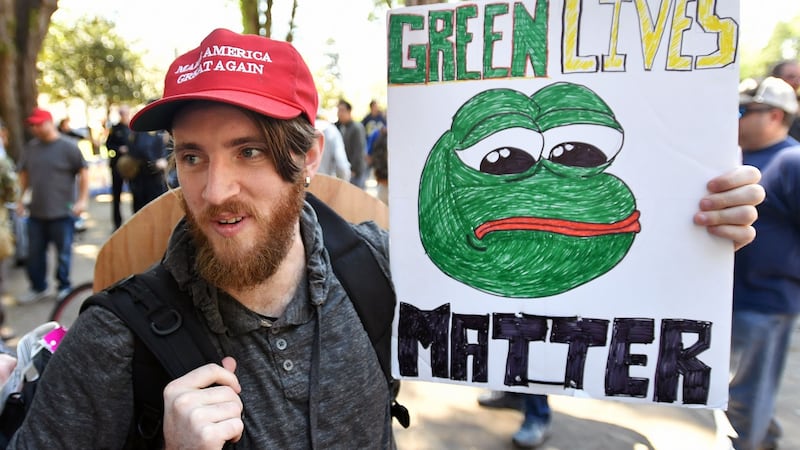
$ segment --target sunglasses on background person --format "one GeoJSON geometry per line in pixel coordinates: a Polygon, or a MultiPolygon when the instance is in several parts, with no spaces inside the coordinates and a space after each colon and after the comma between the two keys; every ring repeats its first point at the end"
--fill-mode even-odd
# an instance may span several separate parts
{"type": "Polygon", "coordinates": [[[762,112],[770,111],[776,108],[770,106],[762,107],[754,107],[750,105],[739,105],[739,117],[740,119],[745,116],[751,113],[762,112]]]}

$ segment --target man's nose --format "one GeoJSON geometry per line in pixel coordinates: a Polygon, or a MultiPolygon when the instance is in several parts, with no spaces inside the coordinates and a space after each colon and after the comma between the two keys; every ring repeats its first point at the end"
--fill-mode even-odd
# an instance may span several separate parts
{"type": "Polygon", "coordinates": [[[207,176],[207,180],[203,196],[206,201],[212,204],[221,204],[239,193],[239,183],[236,174],[235,168],[230,164],[224,161],[218,160],[212,160],[209,164],[207,176]]]}

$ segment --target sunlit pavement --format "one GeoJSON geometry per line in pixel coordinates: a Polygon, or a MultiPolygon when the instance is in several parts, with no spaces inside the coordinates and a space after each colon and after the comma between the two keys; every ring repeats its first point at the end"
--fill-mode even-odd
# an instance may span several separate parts
{"type": "MultiPolygon", "coordinates": [[[[643,450],[650,449],[699,450],[728,448],[725,439],[717,431],[713,411],[656,405],[646,405],[552,396],[550,401],[554,411],[551,437],[539,448],[547,450],[616,450],[620,449],[643,450]]],[[[476,399],[481,389],[457,385],[404,381],[399,399],[410,411],[412,424],[408,430],[395,425],[396,437],[400,449],[513,449],[510,438],[521,423],[522,415],[516,411],[479,408],[476,399]]],[[[110,199],[106,194],[93,197],[87,217],[88,230],[76,238],[72,271],[73,285],[92,279],[95,258],[100,247],[112,232],[110,199]]],[[[800,328],[795,334],[778,406],[778,415],[784,426],[785,436],[780,449],[800,450],[800,376],[800,328]]],[[[23,294],[28,287],[23,267],[9,267],[7,271],[7,323],[19,336],[47,319],[55,301],[51,299],[28,305],[14,305],[13,296],[23,294]]],[[[126,196],[123,202],[123,216],[130,217],[130,199],[126,196]]],[[[367,191],[374,194],[374,181],[367,184],[367,191]]]]}

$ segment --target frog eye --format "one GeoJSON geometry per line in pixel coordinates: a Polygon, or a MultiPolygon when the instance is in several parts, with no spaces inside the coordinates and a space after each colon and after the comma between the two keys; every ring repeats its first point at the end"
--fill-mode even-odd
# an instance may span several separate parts
{"type": "Polygon", "coordinates": [[[543,157],[555,163],[572,167],[600,167],[612,161],[623,145],[623,135],[621,131],[610,127],[595,125],[577,124],[553,128],[544,132],[544,146],[543,157]]]}
{"type": "Polygon", "coordinates": [[[467,148],[459,150],[456,153],[462,163],[485,174],[498,175],[517,174],[525,172],[535,165],[541,156],[543,137],[536,131],[525,128],[510,128],[495,133],[467,148]]]}

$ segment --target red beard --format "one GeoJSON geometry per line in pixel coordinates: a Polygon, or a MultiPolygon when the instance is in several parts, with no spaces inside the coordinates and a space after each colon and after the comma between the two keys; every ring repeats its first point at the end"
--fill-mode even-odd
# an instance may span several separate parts
{"type": "Polygon", "coordinates": [[[304,192],[302,179],[293,184],[292,189],[280,198],[267,218],[259,211],[255,211],[251,205],[234,199],[221,205],[209,206],[195,216],[190,212],[184,198],[182,201],[190,231],[197,249],[195,268],[199,275],[210,284],[224,289],[243,290],[254,287],[274,274],[286,256],[294,237],[294,231],[304,204],[304,192]],[[219,248],[215,249],[198,223],[207,223],[219,214],[231,212],[248,216],[255,220],[261,231],[254,246],[245,252],[235,239],[217,240],[219,248]]]}

